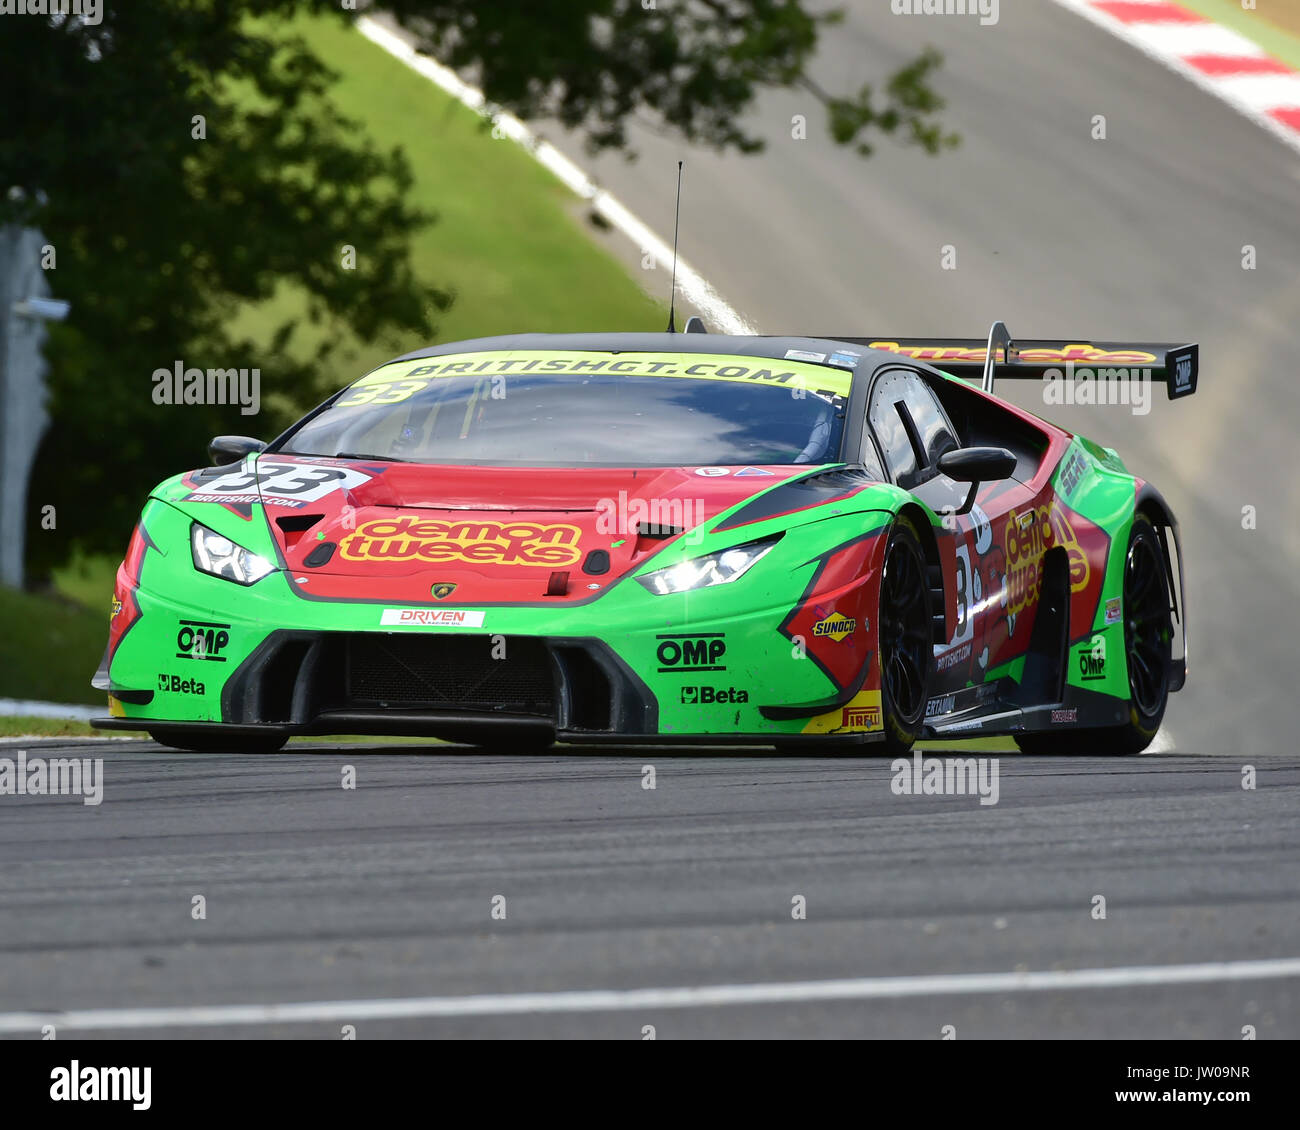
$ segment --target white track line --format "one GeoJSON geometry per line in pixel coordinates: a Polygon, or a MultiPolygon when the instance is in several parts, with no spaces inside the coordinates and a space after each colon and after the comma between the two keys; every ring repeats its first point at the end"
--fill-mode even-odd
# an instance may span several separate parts
{"type": "Polygon", "coordinates": [[[0,698],[0,716],[23,716],[87,721],[91,718],[105,713],[107,709],[106,705],[96,707],[74,704],[53,703],[41,701],[0,698]]]}
{"type": "MultiPolygon", "coordinates": [[[[669,268],[672,260],[672,248],[614,196],[597,185],[582,169],[513,115],[489,107],[482,92],[460,79],[452,70],[419,53],[401,37],[369,17],[361,17],[356,26],[366,38],[478,114],[491,120],[495,129],[516,142],[578,195],[587,200],[592,208],[644,252],[649,252],[662,267],[669,268]]],[[[679,256],[677,263],[678,288],[690,304],[703,313],[710,332],[751,336],[758,332],[693,268],[679,256]]]]}
{"type": "Polygon", "coordinates": [[[1107,989],[1275,979],[1300,976],[1300,958],[1161,966],[1015,973],[956,974],[624,990],[602,990],[292,1003],[0,1013],[0,1033],[38,1032],[45,1025],[76,1030],[110,1030],[397,1019],[626,1011],[999,993],[1107,989]]]}
{"type": "Polygon", "coordinates": [[[1267,55],[1257,44],[1235,32],[1189,11],[1189,22],[1167,21],[1161,11],[1171,6],[1163,0],[1139,0],[1150,5],[1152,19],[1126,21],[1110,14],[1101,4],[1105,0],[1053,0],[1058,4],[1085,18],[1232,107],[1296,151],[1300,153],[1300,129],[1285,123],[1268,111],[1283,112],[1300,107],[1291,94],[1295,87],[1285,82],[1269,86],[1205,72],[1193,63],[1196,55],[1257,58],[1267,55]],[[1262,91],[1269,91],[1272,100],[1261,103],[1262,91]]]}

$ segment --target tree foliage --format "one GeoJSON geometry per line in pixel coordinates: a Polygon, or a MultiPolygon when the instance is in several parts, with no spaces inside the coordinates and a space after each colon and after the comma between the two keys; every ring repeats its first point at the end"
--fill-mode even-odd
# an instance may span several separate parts
{"type": "MultiPolygon", "coordinates": [[[[333,76],[281,19],[308,10],[346,20],[357,17],[335,0],[136,0],[102,5],[102,22],[90,25],[71,17],[6,16],[0,42],[0,222],[36,226],[57,252],[54,292],[72,303],[73,316],[53,330],[48,348],[52,426],[34,470],[29,512],[52,503],[69,538],[29,537],[29,558],[38,577],[71,547],[118,550],[145,493],[164,473],[195,464],[195,453],[214,432],[250,430],[236,407],[160,407],[152,401],[152,372],[180,361],[199,368],[255,367],[313,400],[313,368],[337,343],[344,326],[365,343],[396,332],[415,344],[432,338],[456,280],[416,278],[407,251],[410,234],[436,217],[409,204],[410,169],[401,152],[378,152],[329,97],[333,76]],[[295,322],[278,325],[270,342],[242,340],[231,329],[233,311],[291,285],[306,296],[306,318],[329,327],[318,353],[304,362],[288,350],[295,322]],[[365,245],[356,270],[339,270],[340,247],[365,245]]],[[[939,58],[927,53],[874,88],[843,96],[822,91],[806,72],[820,32],[837,18],[780,0],[577,0],[494,4],[477,0],[385,0],[375,5],[418,34],[427,51],[479,81],[490,101],[526,117],[553,116],[582,130],[593,148],[627,147],[627,122],[635,112],[697,143],[749,152],[762,148],[743,116],[763,88],[800,88],[825,104],[831,136],[866,153],[873,130],[936,151],[951,141],[934,121],[942,103],[928,84],[939,58]]]]}
{"type": "Polygon", "coordinates": [[[544,0],[540,3],[485,5],[479,0],[384,0],[382,6],[420,37],[425,51],[460,72],[473,72],[489,100],[524,117],[553,117],[570,127],[582,127],[592,149],[627,146],[626,124],[635,111],[694,142],[751,153],[763,149],[763,141],[747,129],[742,117],[762,88],[801,88],[825,106],[834,140],[870,153],[869,131],[896,135],[933,153],[956,142],[954,135],[944,133],[934,117],[944,104],[928,83],[942,58],[929,50],[885,79],[880,92],[870,83],[851,94],[832,94],[819,87],[808,71],[821,31],[842,21],[842,13],[835,9],[812,13],[793,0],[544,0]]]}

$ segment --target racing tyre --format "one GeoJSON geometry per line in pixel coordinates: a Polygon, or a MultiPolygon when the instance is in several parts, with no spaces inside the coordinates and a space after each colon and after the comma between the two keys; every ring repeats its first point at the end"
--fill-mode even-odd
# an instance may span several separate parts
{"type": "Polygon", "coordinates": [[[1160,539],[1148,516],[1138,512],[1131,531],[1124,569],[1123,606],[1125,646],[1130,695],[1127,724],[1063,734],[1032,733],[1015,737],[1018,747],[1025,753],[1109,754],[1126,755],[1139,753],[1150,745],[1160,726],[1168,703],[1173,633],[1169,586],[1160,539]]]}
{"type": "Polygon", "coordinates": [[[916,529],[908,519],[900,516],[891,530],[881,577],[878,613],[878,638],[881,679],[882,720],[885,732],[884,753],[889,754],[907,753],[922,732],[933,663],[933,633],[925,557],[916,529]]]}
{"type": "Polygon", "coordinates": [[[899,517],[891,529],[881,576],[877,618],[877,635],[881,674],[881,706],[885,740],[832,741],[814,738],[780,741],[776,746],[778,753],[824,757],[847,756],[892,756],[907,752],[922,731],[933,657],[929,586],[926,582],[925,558],[915,527],[906,517],[899,517]]]}
{"type": "Polygon", "coordinates": [[[226,736],[162,728],[148,731],[150,738],[162,745],[175,749],[190,752],[215,752],[261,754],[270,754],[278,751],[286,744],[287,736],[280,734],[226,736]]]}

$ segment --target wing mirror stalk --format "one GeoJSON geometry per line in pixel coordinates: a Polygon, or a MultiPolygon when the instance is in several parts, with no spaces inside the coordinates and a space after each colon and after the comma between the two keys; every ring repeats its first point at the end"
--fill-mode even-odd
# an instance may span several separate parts
{"type": "Polygon", "coordinates": [[[954,481],[971,483],[963,505],[956,513],[961,514],[969,513],[973,506],[978,489],[982,482],[1002,480],[1011,477],[1016,468],[1017,460],[1013,453],[1004,448],[992,447],[970,447],[951,450],[940,457],[937,464],[939,471],[954,481]]]}

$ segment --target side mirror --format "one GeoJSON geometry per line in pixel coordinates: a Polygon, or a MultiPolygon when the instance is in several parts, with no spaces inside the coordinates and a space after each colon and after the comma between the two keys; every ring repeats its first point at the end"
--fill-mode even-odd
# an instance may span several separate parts
{"type": "Polygon", "coordinates": [[[263,441],[249,437],[222,435],[213,438],[208,445],[208,453],[214,465],[222,465],[240,461],[249,454],[263,451],[268,445],[263,441]]]}
{"type": "Polygon", "coordinates": [[[1014,473],[1017,463],[1016,456],[1006,449],[994,447],[971,447],[947,451],[938,461],[938,469],[953,480],[974,483],[1006,479],[1014,473]]]}
{"type": "Polygon", "coordinates": [[[967,514],[972,509],[980,482],[1003,480],[1012,476],[1018,461],[1013,453],[1003,448],[993,447],[971,447],[951,450],[940,457],[937,464],[939,471],[954,481],[971,483],[970,488],[958,514],[967,514]]]}

